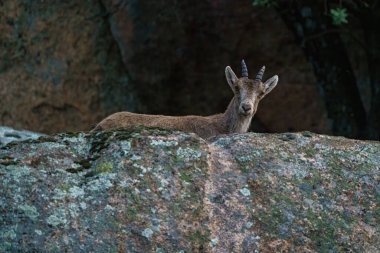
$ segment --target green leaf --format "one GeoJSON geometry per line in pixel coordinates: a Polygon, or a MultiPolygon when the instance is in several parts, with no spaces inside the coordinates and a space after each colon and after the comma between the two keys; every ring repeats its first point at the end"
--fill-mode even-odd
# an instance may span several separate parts
{"type": "Polygon", "coordinates": [[[334,25],[338,25],[338,26],[349,22],[347,20],[348,15],[347,10],[344,8],[336,8],[334,9],[330,9],[330,14],[332,18],[333,22],[334,25]]]}

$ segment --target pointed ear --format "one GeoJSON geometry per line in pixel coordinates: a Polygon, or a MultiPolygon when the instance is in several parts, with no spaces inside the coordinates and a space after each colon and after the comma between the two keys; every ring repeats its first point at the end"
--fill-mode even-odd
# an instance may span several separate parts
{"type": "Polygon", "coordinates": [[[234,72],[233,71],[230,66],[227,66],[225,69],[225,73],[226,79],[228,83],[233,91],[234,93],[235,91],[235,89],[236,83],[238,79],[234,72]]]}
{"type": "Polygon", "coordinates": [[[275,88],[277,84],[279,79],[277,75],[274,76],[269,79],[264,83],[264,88],[262,96],[261,94],[261,99],[269,93],[275,88]]]}

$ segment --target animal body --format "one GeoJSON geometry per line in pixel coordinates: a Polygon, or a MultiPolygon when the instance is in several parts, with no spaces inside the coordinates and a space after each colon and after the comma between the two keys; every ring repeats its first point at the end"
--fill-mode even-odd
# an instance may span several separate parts
{"type": "Polygon", "coordinates": [[[173,116],[155,115],[139,114],[128,112],[118,112],[111,115],[102,120],[92,131],[120,128],[128,128],[140,126],[157,127],[195,133],[201,137],[206,139],[217,135],[233,133],[243,133],[247,132],[253,117],[256,112],[260,100],[266,96],[277,85],[278,79],[277,74],[263,83],[262,79],[265,69],[265,65],[261,68],[254,79],[248,79],[248,71],[244,60],[242,60],[242,77],[238,78],[229,65],[225,69],[225,74],[227,81],[233,92],[234,96],[228,106],[224,113],[208,116],[173,116]]]}

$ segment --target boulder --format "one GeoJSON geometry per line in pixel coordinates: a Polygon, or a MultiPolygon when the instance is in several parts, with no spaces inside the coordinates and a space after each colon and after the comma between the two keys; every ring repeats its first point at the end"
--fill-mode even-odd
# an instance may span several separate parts
{"type": "Polygon", "coordinates": [[[362,141],[314,134],[309,132],[278,134],[265,134],[251,133],[222,136],[206,141],[193,134],[165,130],[140,128],[135,129],[89,133],[70,133],[43,137],[18,143],[12,143],[0,149],[0,242],[0,252],[225,252],[380,252],[379,220],[380,214],[380,142],[362,141]]]}
{"type": "Polygon", "coordinates": [[[133,110],[138,102],[121,59],[117,45],[114,40],[110,31],[104,8],[98,2],[90,1],[31,1],[5,0],[0,3],[0,106],[0,125],[6,125],[18,128],[47,133],[88,130],[105,116],[113,112],[123,110],[133,110]]]}
{"type": "Polygon", "coordinates": [[[270,8],[262,9],[252,6],[252,1],[175,1],[171,0],[157,1],[127,1],[101,0],[106,10],[111,14],[108,19],[112,34],[120,50],[120,54],[129,75],[129,81],[135,89],[140,103],[136,111],[143,113],[173,115],[207,115],[224,112],[232,96],[232,92],[227,84],[224,74],[224,69],[228,64],[240,76],[240,61],[245,58],[250,77],[254,76],[264,64],[267,68],[264,80],[275,74],[279,75],[280,83],[270,96],[262,101],[252,126],[255,131],[268,132],[301,131],[305,129],[325,133],[331,133],[331,128],[323,100],[323,96],[319,93],[311,65],[307,61],[301,47],[297,45],[293,35],[276,11],[270,8]]]}
{"type": "Polygon", "coordinates": [[[17,130],[9,127],[1,126],[0,127],[0,147],[5,145],[11,142],[18,141],[23,141],[29,139],[36,139],[44,135],[42,134],[33,132],[25,130],[17,130]]]}
{"type": "Polygon", "coordinates": [[[182,115],[190,114],[205,115],[224,112],[233,95],[224,77],[224,68],[230,64],[236,73],[240,73],[240,62],[243,57],[248,65],[250,76],[254,76],[262,65],[267,65],[266,79],[277,73],[280,78],[280,85],[261,103],[252,127],[256,130],[271,132],[293,131],[306,129],[326,133],[332,132],[322,97],[318,92],[312,68],[279,15],[275,11],[253,8],[250,1],[118,1],[112,0],[90,1],[42,1],[4,0],[0,3],[0,124],[46,133],[89,130],[104,117],[116,111],[128,111],[153,114],[182,115]]]}

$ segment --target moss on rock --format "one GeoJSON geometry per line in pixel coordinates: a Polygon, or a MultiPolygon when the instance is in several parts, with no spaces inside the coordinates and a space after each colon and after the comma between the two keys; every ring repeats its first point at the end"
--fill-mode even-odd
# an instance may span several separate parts
{"type": "Polygon", "coordinates": [[[332,251],[374,252],[380,249],[379,241],[379,184],[380,144],[319,135],[311,133],[299,133],[271,135],[254,133],[219,137],[208,143],[193,134],[157,129],[138,128],[85,134],[81,133],[65,134],[10,145],[0,150],[0,187],[3,193],[0,198],[0,237],[2,241],[0,252],[45,249],[48,253],[69,249],[73,251],[120,251],[201,252],[219,252],[227,249],[232,252],[309,251],[332,251]]]}

